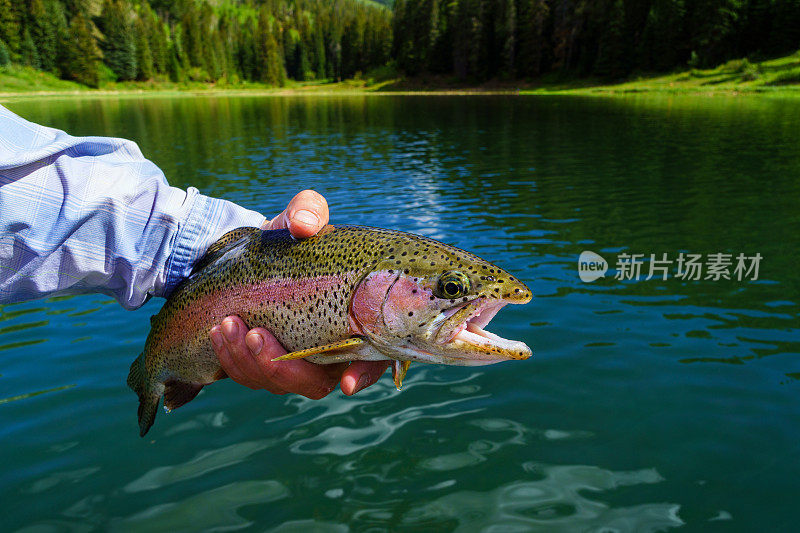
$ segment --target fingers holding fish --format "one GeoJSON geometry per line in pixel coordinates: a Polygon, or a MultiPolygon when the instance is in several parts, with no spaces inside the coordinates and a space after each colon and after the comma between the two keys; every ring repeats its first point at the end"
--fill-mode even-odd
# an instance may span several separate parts
{"type": "Polygon", "coordinates": [[[304,190],[294,196],[284,211],[270,221],[265,224],[264,229],[289,229],[294,238],[306,238],[314,235],[329,221],[329,211],[327,202],[322,195],[312,190],[304,190]]]}
{"type": "Polygon", "coordinates": [[[225,374],[236,382],[240,382],[243,378],[241,373],[232,358],[224,339],[221,326],[217,325],[212,327],[209,334],[212,344],[213,349],[225,374]]]}
{"type": "Polygon", "coordinates": [[[274,336],[264,328],[256,328],[249,331],[243,321],[238,316],[231,316],[224,319],[221,326],[216,326],[211,330],[212,342],[222,367],[231,378],[238,383],[253,389],[263,389],[276,394],[295,393],[313,399],[321,399],[334,390],[346,365],[317,365],[303,360],[274,362],[273,359],[287,353],[274,336]],[[221,339],[223,344],[218,348],[215,344],[221,339]]]}
{"type": "Polygon", "coordinates": [[[341,379],[341,390],[348,396],[352,395],[376,383],[381,377],[390,364],[390,361],[354,361],[343,373],[341,379]]]}
{"type": "Polygon", "coordinates": [[[258,383],[268,383],[289,392],[301,395],[313,399],[320,399],[331,393],[338,383],[342,368],[329,368],[302,360],[288,361],[272,361],[277,357],[287,353],[270,332],[262,328],[255,328],[249,332],[248,336],[259,335],[265,338],[264,346],[259,353],[252,355],[252,359],[248,362],[253,364],[248,370],[253,372],[251,376],[259,376],[258,383]]]}
{"type": "Polygon", "coordinates": [[[344,394],[352,395],[377,382],[390,363],[358,361],[351,364],[346,363],[319,365],[300,360],[273,362],[274,358],[284,355],[286,351],[269,331],[259,327],[248,331],[240,317],[232,316],[223,320],[222,325],[213,327],[211,331],[212,343],[224,371],[236,382],[255,390],[264,389],[275,394],[297,393],[312,399],[320,399],[332,392],[340,381],[344,394]]]}
{"type": "Polygon", "coordinates": [[[328,375],[338,383],[342,376],[345,370],[350,366],[351,362],[342,362],[344,363],[339,363],[323,365],[319,365],[328,375]]]}
{"type": "Polygon", "coordinates": [[[234,316],[225,318],[221,326],[215,326],[210,333],[215,352],[223,369],[229,377],[238,383],[252,389],[264,389],[275,394],[285,394],[289,392],[268,379],[264,379],[263,374],[252,352],[252,348],[258,348],[258,354],[266,353],[276,358],[286,352],[270,334],[265,335],[261,332],[253,333],[247,333],[247,329],[243,322],[240,318],[234,316]]]}

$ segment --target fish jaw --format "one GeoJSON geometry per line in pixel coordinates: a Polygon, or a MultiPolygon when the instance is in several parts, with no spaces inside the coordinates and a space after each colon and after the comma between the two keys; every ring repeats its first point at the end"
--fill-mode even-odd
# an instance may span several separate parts
{"type": "Polygon", "coordinates": [[[484,329],[497,313],[510,302],[502,300],[488,300],[484,298],[478,298],[451,313],[449,317],[443,312],[444,317],[436,335],[437,342],[447,347],[448,351],[455,352],[461,354],[460,363],[449,363],[470,366],[490,364],[508,360],[525,360],[532,356],[532,350],[523,342],[506,339],[484,329]]]}
{"type": "Polygon", "coordinates": [[[505,339],[484,329],[496,314],[508,304],[522,304],[530,301],[530,291],[518,281],[518,287],[512,286],[508,293],[498,296],[494,292],[460,300],[442,300],[435,297],[430,280],[395,270],[387,269],[368,274],[357,287],[351,302],[351,326],[353,333],[367,337],[375,348],[391,359],[461,366],[486,365],[508,360],[523,360],[532,356],[532,350],[523,342],[505,339]]]}
{"type": "Polygon", "coordinates": [[[517,303],[501,300],[496,300],[479,297],[453,308],[444,310],[435,319],[426,325],[426,334],[412,339],[411,343],[432,362],[457,366],[479,366],[512,360],[525,360],[532,356],[532,350],[524,342],[506,339],[484,329],[496,314],[509,303],[517,303]]]}

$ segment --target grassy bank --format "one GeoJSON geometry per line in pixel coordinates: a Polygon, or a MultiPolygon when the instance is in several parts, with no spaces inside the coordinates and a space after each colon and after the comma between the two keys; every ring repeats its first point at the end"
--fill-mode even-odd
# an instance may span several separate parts
{"type": "Polygon", "coordinates": [[[31,96],[114,95],[153,93],[172,94],[236,93],[278,95],[327,94],[474,94],[550,94],[607,95],[639,93],[728,95],[745,94],[761,94],[800,95],[800,52],[790,56],[759,62],[752,62],[747,59],[733,60],[710,70],[692,69],[681,72],[633,79],[615,83],[594,79],[581,79],[546,76],[535,82],[492,82],[476,86],[442,77],[403,79],[387,68],[353,80],[340,81],[291,82],[284,87],[275,87],[257,83],[218,83],[154,81],[143,82],[107,83],[97,90],[26,67],[15,65],[0,67],[0,98],[5,100],[31,96]]]}
{"type": "Polygon", "coordinates": [[[478,86],[466,86],[461,82],[452,78],[434,77],[396,80],[382,87],[381,91],[435,92],[444,91],[458,92],[467,91],[503,92],[536,95],[551,94],[608,95],[642,93],[711,95],[762,94],[800,95],[800,52],[793,55],[759,62],[752,62],[747,59],[732,60],[713,69],[689,69],[676,73],[641,76],[615,82],[594,78],[578,78],[549,73],[538,80],[527,82],[516,81],[512,82],[494,81],[478,86]]]}
{"type": "Polygon", "coordinates": [[[747,59],[732,60],[713,69],[689,69],[683,72],[647,77],[642,77],[612,84],[600,82],[596,80],[570,80],[562,82],[544,80],[543,84],[520,90],[524,94],[613,94],[648,93],[699,94],[744,94],[755,93],[800,95],[800,51],[790,56],[759,62],[752,62],[747,59]]]}
{"type": "Polygon", "coordinates": [[[177,94],[214,93],[218,92],[231,93],[264,94],[302,94],[306,93],[327,94],[375,92],[394,80],[379,71],[376,75],[338,82],[330,80],[303,82],[295,82],[290,79],[284,87],[276,87],[261,83],[241,82],[237,83],[223,82],[211,83],[190,81],[177,83],[169,81],[123,82],[106,82],[96,89],[74,82],[60,79],[53,75],[22,65],[7,65],[0,68],[0,100],[46,96],[71,96],[145,94],[177,94]]]}

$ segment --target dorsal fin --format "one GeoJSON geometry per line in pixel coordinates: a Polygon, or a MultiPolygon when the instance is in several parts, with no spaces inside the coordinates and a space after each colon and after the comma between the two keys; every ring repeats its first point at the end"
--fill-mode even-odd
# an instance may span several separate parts
{"type": "Polygon", "coordinates": [[[236,242],[255,233],[261,232],[260,228],[252,227],[241,227],[225,233],[222,237],[209,247],[205,254],[201,259],[197,261],[193,267],[191,274],[196,273],[222,255],[236,242]]]}

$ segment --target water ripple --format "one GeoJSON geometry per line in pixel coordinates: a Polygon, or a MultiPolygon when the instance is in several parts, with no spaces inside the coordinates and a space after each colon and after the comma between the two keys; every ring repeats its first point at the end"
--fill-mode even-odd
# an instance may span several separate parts
{"type": "Polygon", "coordinates": [[[368,425],[354,428],[338,426],[328,427],[320,433],[312,437],[298,440],[292,443],[290,447],[291,451],[298,454],[332,454],[342,456],[346,456],[362,450],[368,449],[389,439],[398,429],[411,422],[427,419],[447,419],[477,413],[484,409],[479,408],[449,412],[452,407],[463,402],[474,399],[486,398],[488,395],[457,399],[416,407],[410,407],[388,415],[380,415],[367,420],[368,425]]]}
{"type": "Polygon", "coordinates": [[[522,467],[542,475],[543,479],[535,481],[521,481],[505,484],[486,492],[462,490],[451,493],[413,508],[403,515],[402,523],[419,527],[442,527],[453,522],[459,525],[451,531],[504,531],[538,531],[567,532],[587,530],[626,531],[636,532],[655,531],[685,525],[678,515],[680,505],[667,503],[649,503],[626,507],[614,507],[583,495],[580,491],[589,491],[595,494],[609,491],[621,486],[658,483],[664,480],[654,468],[627,472],[615,472],[596,467],[577,465],[567,466],[526,463],[522,467]]]}
{"type": "Polygon", "coordinates": [[[274,480],[254,480],[252,481],[238,481],[203,492],[177,502],[164,503],[144,510],[126,518],[114,520],[109,524],[108,530],[114,532],[140,531],[159,532],[186,531],[186,524],[196,524],[205,531],[227,531],[244,528],[254,523],[242,517],[237,511],[244,506],[273,502],[289,497],[289,491],[283,484],[274,480]]]}
{"type": "Polygon", "coordinates": [[[124,491],[130,493],[159,489],[165,486],[195,478],[245,461],[251,456],[275,444],[278,440],[263,440],[261,441],[240,442],[225,447],[206,451],[198,453],[193,459],[181,464],[158,467],[149,471],[139,478],[122,487],[124,491]]]}

